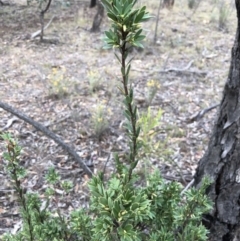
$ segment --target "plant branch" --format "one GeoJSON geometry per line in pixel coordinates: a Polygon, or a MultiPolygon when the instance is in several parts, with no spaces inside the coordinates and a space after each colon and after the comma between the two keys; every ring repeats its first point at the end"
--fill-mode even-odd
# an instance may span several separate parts
{"type": "Polygon", "coordinates": [[[87,174],[91,177],[93,174],[91,170],[89,168],[81,159],[77,153],[69,146],[61,140],[58,136],[38,122],[35,121],[29,117],[22,113],[18,111],[9,105],[0,101],[0,107],[5,110],[9,112],[28,123],[33,126],[39,131],[40,131],[45,135],[53,140],[58,144],[72,156],[79,164],[86,173],[87,174]]]}
{"type": "MultiPolygon", "coordinates": [[[[128,53],[128,49],[126,48],[126,44],[127,40],[126,40],[128,33],[124,31],[123,27],[121,32],[123,44],[121,48],[122,60],[122,76],[123,80],[124,92],[126,99],[127,102],[128,102],[127,106],[128,110],[130,114],[132,130],[131,137],[132,147],[130,151],[132,152],[131,155],[130,159],[131,164],[135,163],[135,159],[137,154],[137,142],[136,123],[136,117],[134,113],[133,108],[134,108],[132,102],[133,101],[129,102],[128,101],[128,99],[132,99],[131,95],[130,97],[128,87],[129,87],[128,80],[128,73],[126,71],[126,66],[128,66],[129,66],[130,69],[130,62],[128,65],[126,65],[126,54],[128,53]]],[[[132,167],[130,166],[128,177],[129,182],[131,180],[132,172],[135,167],[132,167]]]]}

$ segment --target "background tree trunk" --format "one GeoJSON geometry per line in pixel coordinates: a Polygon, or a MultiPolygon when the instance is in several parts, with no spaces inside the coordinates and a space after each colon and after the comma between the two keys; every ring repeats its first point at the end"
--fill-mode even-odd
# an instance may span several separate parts
{"type": "Polygon", "coordinates": [[[171,9],[172,8],[174,4],[174,0],[163,0],[163,7],[165,7],[169,9],[171,9]]]}
{"type": "Polygon", "coordinates": [[[203,176],[209,176],[212,181],[212,185],[208,188],[207,193],[214,202],[214,210],[204,218],[205,223],[209,227],[210,231],[209,241],[240,241],[240,36],[239,32],[240,18],[240,0],[235,0],[238,20],[238,25],[234,45],[232,49],[231,62],[228,78],[224,88],[223,97],[221,102],[217,120],[214,126],[212,136],[209,142],[208,149],[199,164],[195,176],[195,182],[194,184],[197,188],[201,183],[203,176]]]}
{"type": "Polygon", "coordinates": [[[91,30],[91,32],[96,32],[100,31],[100,27],[102,20],[104,16],[104,7],[101,2],[102,1],[98,0],[96,1],[97,7],[97,12],[94,18],[91,30]]]}
{"type": "Polygon", "coordinates": [[[88,7],[92,8],[96,6],[96,0],[91,0],[90,2],[90,6],[88,7]]]}

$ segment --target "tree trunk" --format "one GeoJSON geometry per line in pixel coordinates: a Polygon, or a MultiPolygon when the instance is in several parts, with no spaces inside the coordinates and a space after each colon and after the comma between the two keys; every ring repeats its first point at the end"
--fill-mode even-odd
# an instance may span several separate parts
{"type": "Polygon", "coordinates": [[[40,42],[43,42],[44,32],[44,13],[43,10],[40,14],[40,19],[41,27],[40,38],[40,42]]]}
{"type": "Polygon", "coordinates": [[[172,8],[174,4],[174,0],[163,0],[163,7],[165,7],[169,9],[171,9],[172,8]]]}
{"type": "Polygon", "coordinates": [[[90,6],[88,7],[92,8],[96,6],[96,0],[91,0],[90,2],[90,6]]]}
{"type": "Polygon", "coordinates": [[[100,27],[102,20],[104,16],[104,7],[101,2],[102,1],[98,0],[96,4],[97,4],[97,12],[94,18],[91,30],[89,31],[93,32],[97,32],[100,31],[100,27]]]}
{"type": "Polygon", "coordinates": [[[210,230],[209,241],[240,241],[240,36],[239,32],[240,18],[240,0],[235,0],[238,20],[238,25],[234,45],[232,49],[230,71],[223,92],[223,97],[219,109],[218,117],[213,129],[213,133],[209,142],[208,149],[203,157],[200,161],[195,176],[195,181],[194,186],[198,187],[201,183],[203,176],[209,176],[212,181],[212,185],[208,188],[207,193],[214,203],[214,210],[206,216],[204,220],[210,230]]]}

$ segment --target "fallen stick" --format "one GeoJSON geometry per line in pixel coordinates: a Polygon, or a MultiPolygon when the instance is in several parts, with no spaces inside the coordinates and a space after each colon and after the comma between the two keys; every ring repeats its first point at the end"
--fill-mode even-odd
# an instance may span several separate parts
{"type": "Polygon", "coordinates": [[[187,123],[192,123],[201,119],[205,114],[213,109],[214,109],[220,105],[218,104],[214,104],[216,105],[213,105],[207,108],[202,110],[188,118],[187,119],[187,123]]]}
{"type": "MultiPolygon", "coordinates": [[[[33,39],[37,37],[41,34],[41,30],[39,30],[31,34],[31,39],[33,39]]],[[[53,16],[44,28],[44,31],[49,27],[55,17],[56,16],[53,16]]]]}
{"type": "Polygon", "coordinates": [[[164,72],[179,71],[184,71],[188,70],[191,66],[193,64],[194,60],[191,60],[188,64],[188,65],[183,68],[170,68],[162,71],[164,71],[164,72]]]}
{"type": "Polygon", "coordinates": [[[65,150],[78,162],[81,167],[86,173],[88,175],[91,177],[93,174],[91,170],[89,168],[81,159],[77,153],[69,146],[61,140],[58,136],[48,129],[38,122],[35,121],[29,117],[15,109],[9,105],[0,101],[0,107],[6,111],[11,113],[21,119],[33,126],[39,131],[40,131],[46,136],[50,138],[56,142],[58,144],[65,150]]]}
{"type": "Polygon", "coordinates": [[[189,70],[189,69],[192,65],[194,61],[195,60],[191,60],[185,67],[181,68],[174,68],[174,67],[166,69],[157,69],[150,71],[152,70],[141,69],[137,69],[135,68],[131,69],[137,71],[142,72],[146,72],[150,73],[147,75],[151,75],[157,73],[168,73],[173,72],[185,74],[193,74],[206,76],[207,74],[207,72],[206,71],[194,70],[189,70]]]}

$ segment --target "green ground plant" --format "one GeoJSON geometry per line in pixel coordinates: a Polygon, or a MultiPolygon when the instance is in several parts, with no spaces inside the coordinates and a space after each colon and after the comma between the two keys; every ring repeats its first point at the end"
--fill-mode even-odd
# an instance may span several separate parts
{"type": "Polygon", "coordinates": [[[147,88],[146,99],[148,106],[150,106],[159,89],[160,89],[160,86],[159,81],[153,80],[151,80],[147,82],[147,88]]]}
{"type": "Polygon", "coordinates": [[[6,153],[3,155],[6,171],[14,183],[15,191],[18,195],[21,208],[21,216],[23,220],[23,228],[16,234],[7,234],[1,239],[7,241],[84,241],[167,241],[203,241],[207,239],[207,230],[201,223],[202,214],[208,212],[211,208],[211,203],[204,193],[209,183],[206,179],[199,190],[192,188],[182,193],[182,186],[175,182],[165,182],[158,171],[148,174],[144,185],[139,184],[139,177],[135,171],[138,164],[142,161],[139,154],[143,145],[141,138],[141,128],[147,132],[150,127],[155,126],[156,122],[151,123],[146,127],[138,121],[137,108],[134,104],[134,91],[129,80],[129,75],[131,68],[131,62],[128,58],[129,49],[133,46],[142,47],[141,41],[146,37],[142,34],[141,23],[151,18],[146,11],[146,7],[134,8],[137,0],[102,0],[112,24],[111,29],[105,32],[105,48],[116,50],[115,55],[121,66],[122,79],[120,80],[118,88],[123,97],[124,113],[126,120],[124,126],[128,140],[129,148],[123,157],[115,153],[114,158],[116,169],[108,181],[104,181],[104,173],[100,173],[92,178],[89,182],[90,198],[90,208],[75,210],[69,214],[69,218],[64,216],[57,207],[53,208],[49,204],[55,193],[54,184],[62,188],[64,195],[68,195],[72,187],[70,183],[62,182],[56,171],[52,168],[47,172],[46,179],[49,186],[45,194],[45,201],[40,200],[40,194],[25,192],[22,184],[27,175],[26,170],[20,165],[21,149],[15,141],[7,134],[2,136],[6,142],[6,153]]]}
{"type": "Polygon", "coordinates": [[[90,70],[92,71],[88,71],[87,75],[89,83],[89,89],[91,93],[93,93],[101,89],[102,87],[103,89],[103,82],[102,78],[99,74],[98,72],[94,71],[90,70]]]}
{"type": "Polygon", "coordinates": [[[95,136],[99,139],[101,138],[101,137],[109,127],[109,122],[107,117],[109,117],[111,113],[110,109],[106,108],[108,107],[102,103],[98,103],[94,108],[93,107],[91,120],[93,132],[95,136]]]}
{"type": "Polygon", "coordinates": [[[0,240],[17,241],[23,240],[30,241],[63,240],[71,240],[71,234],[67,228],[67,221],[65,217],[61,215],[61,214],[57,207],[54,213],[50,210],[49,205],[52,200],[52,197],[56,196],[55,188],[58,186],[63,190],[63,194],[67,195],[70,191],[72,187],[71,183],[64,181],[60,181],[60,175],[51,167],[45,177],[48,184],[48,187],[44,195],[44,199],[40,198],[40,194],[37,192],[26,192],[22,184],[22,183],[27,176],[27,171],[20,164],[20,158],[21,148],[13,138],[8,134],[3,134],[2,137],[6,142],[7,152],[2,155],[6,162],[5,170],[13,182],[13,186],[17,196],[20,207],[20,213],[23,220],[23,226],[21,231],[16,234],[7,234],[0,240]]]}
{"type": "Polygon", "coordinates": [[[48,81],[49,89],[49,96],[56,97],[54,98],[60,99],[68,95],[69,84],[69,80],[67,79],[65,75],[66,71],[65,67],[60,67],[62,68],[53,68],[52,67],[51,72],[48,76],[49,83],[48,81]]]}

